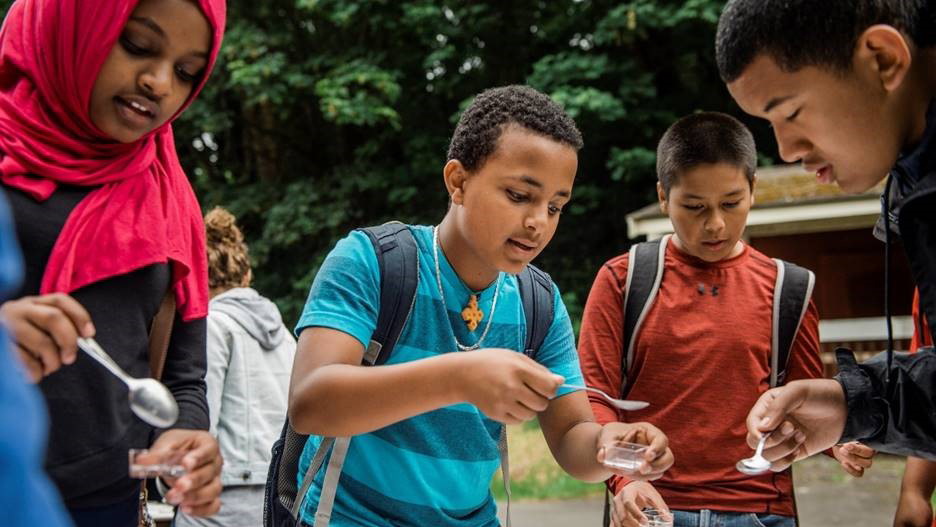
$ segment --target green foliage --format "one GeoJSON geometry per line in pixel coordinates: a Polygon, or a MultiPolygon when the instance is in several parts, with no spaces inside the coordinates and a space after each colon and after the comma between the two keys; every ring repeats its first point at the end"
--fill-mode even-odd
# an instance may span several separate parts
{"type": "Polygon", "coordinates": [[[229,2],[229,25],[222,58],[207,90],[176,127],[183,163],[194,175],[195,187],[205,207],[223,203],[239,216],[248,235],[256,265],[256,287],[277,300],[291,322],[296,319],[318,266],[336,240],[355,227],[392,219],[429,224],[439,222],[447,205],[441,174],[447,144],[458,115],[475,93],[492,86],[525,82],[552,95],[578,121],[585,138],[573,201],[567,208],[554,241],[537,262],[559,282],[576,326],[594,274],[602,262],[628,247],[624,215],[654,200],[655,141],[677,116],[704,109],[738,113],[716,74],[713,53],[714,32],[721,0],[611,2],[598,0],[491,2],[408,0],[270,0],[263,2],[229,2]]]}
{"type": "MultiPolygon", "coordinates": [[[[722,0],[640,0],[620,3],[604,0],[437,1],[433,0],[265,0],[261,2],[228,1],[228,27],[219,63],[205,91],[175,125],[180,155],[204,206],[225,205],[240,218],[251,247],[257,288],[280,303],[289,324],[296,320],[318,266],[333,244],[352,228],[392,219],[429,224],[441,220],[447,200],[441,177],[448,141],[459,114],[474,94],[486,88],[511,83],[528,83],[559,100],[577,120],[585,138],[573,200],[564,213],[556,237],[536,263],[551,273],[561,287],[574,319],[579,316],[595,273],[602,262],[628,248],[624,215],[654,200],[655,141],[676,117],[698,110],[723,110],[741,116],[717,76],[713,53],[714,31],[722,0]]],[[[774,146],[764,126],[754,128],[762,146],[774,146]]]]}
{"type": "MultiPolygon", "coordinates": [[[[561,469],[551,454],[542,434],[537,419],[519,425],[508,427],[508,436],[510,457],[511,497],[515,500],[553,500],[591,498],[603,495],[605,487],[603,483],[586,483],[575,479],[561,469]]],[[[490,488],[496,500],[502,501],[506,499],[502,473],[498,470],[492,479],[490,488]]]]}
{"type": "MultiPolygon", "coordinates": [[[[573,478],[556,466],[553,471],[539,472],[534,476],[521,479],[517,481],[511,481],[511,499],[518,500],[540,501],[547,500],[565,500],[601,497],[604,493],[604,484],[586,483],[573,478]]],[[[490,488],[495,499],[499,501],[506,501],[506,493],[503,485],[501,473],[498,471],[492,481],[490,488]]]]}

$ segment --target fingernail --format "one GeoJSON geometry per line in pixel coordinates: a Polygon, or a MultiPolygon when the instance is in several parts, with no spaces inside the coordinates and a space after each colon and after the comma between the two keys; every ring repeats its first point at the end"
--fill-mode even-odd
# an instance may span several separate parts
{"type": "Polygon", "coordinates": [[[166,495],[166,500],[169,504],[174,505],[178,505],[181,501],[181,500],[178,494],[171,492],[166,495]]]}
{"type": "Polygon", "coordinates": [[[95,329],[93,324],[91,322],[87,322],[89,323],[86,323],[83,329],[83,335],[86,337],[93,337],[95,333],[95,329]]]}
{"type": "Polygon", "coordinates": [[[801,431],[797,431],[795,435],[795,438],[798,443],[802,443],[805,442],[806,438],[805,434],[801,431]]]}

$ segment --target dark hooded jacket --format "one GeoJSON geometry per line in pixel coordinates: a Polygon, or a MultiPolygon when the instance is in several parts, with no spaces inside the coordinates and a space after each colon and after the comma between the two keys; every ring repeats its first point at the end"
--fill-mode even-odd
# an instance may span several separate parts
{"type": "MultiPolygon", "coordinates": [[[[936,353],[930,348],[913,354],[893,352],[889,341],[889,350],[859,365],[849,351],[838,351],[839,374],[835,377],[842,385],[846,395],[848,415],[842,441],[859,440],[880,451],[896,454],[936,459],[936,353]]],[[[885,241],[885,250],[889,252],[891,242],[898,237],[902,240],[914,280],[920,292],[920,308],[931,329],[936,327],[936,100],[929,108],[925,133],[921,141],[900,157],[890,172],[887,187],[882,198],[882,215],[875,229],[875,235],[885,241]]]]}

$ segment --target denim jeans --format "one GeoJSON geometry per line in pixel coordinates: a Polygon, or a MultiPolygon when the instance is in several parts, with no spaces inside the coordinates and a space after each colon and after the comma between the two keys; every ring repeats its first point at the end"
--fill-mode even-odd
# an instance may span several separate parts
{"type": "Polygon", "coordinates": [[[688,511],[674,510],[674,527],[796,527],[796,519],[792,517],[767,514],[743,513],[736,513],[706,510],[688,511]]]}

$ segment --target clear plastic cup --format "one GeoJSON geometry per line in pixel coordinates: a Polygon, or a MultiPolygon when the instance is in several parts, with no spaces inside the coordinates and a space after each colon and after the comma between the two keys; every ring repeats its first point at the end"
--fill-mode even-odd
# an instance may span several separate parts
{"type": "Polygon", "coordinates": [[[645,463],[644,455],[647,449],[647,445],[623,442],[605,448],[605,453],[604,464],[610,468],[627,473],[637,473],[645,463]]]}
{"type": "Polygon", "coordinates": [[[648,520],[640,525],[643,527],[673,527],[674,523],[672,514],[655,508],[648,508],[641,511],[648,520]]]}
{"type": "Polygon", "coordinates": [[[177,478],[183,475],[187,472],[182,462],[185,452],[181,451],[171,451],[162,456],[151,455],[147,449],[130,449],[128,453],[129,469],[130,478],[143,479],[147,478],[164,477],[177,478]]]}

